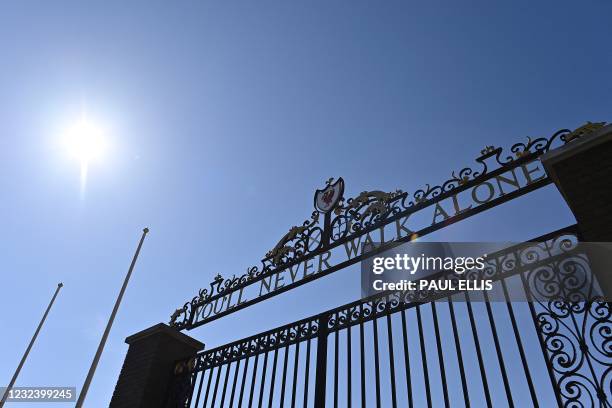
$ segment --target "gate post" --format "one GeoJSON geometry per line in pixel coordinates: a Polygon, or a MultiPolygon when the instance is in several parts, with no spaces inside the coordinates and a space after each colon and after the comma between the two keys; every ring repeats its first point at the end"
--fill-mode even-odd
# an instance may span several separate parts
{"type": "Polygon", "coordinates": [[[139,407],[154,408],[161,408],[164,404],[167,391],[173,377],[174,365],[177,360],[186,359],[194,356],[204,348],[204,344],[164,324],[160,323],[126,338],[126,342],[129,346],[110,404],[110,408],[135,408],[139,407]]]}
{"type": "MultiPolygon", "coordinates": [[[[587,124],[583,128],[580,138],[559,148],[552,150],[541,156],[541,161],[548,175],[554,182],[577,220],[581,241],[590,242],[612,242],[612,125],[603,126],[596,130],[590,131],[589,127],[597,124],[587,124]]],[[[594,268],[594,272],[607,298],[612,297],[612,271],[601,271],[601,268],[594,268]]],[[[579,133],[580,129],[572,133],[579,133]]]]}

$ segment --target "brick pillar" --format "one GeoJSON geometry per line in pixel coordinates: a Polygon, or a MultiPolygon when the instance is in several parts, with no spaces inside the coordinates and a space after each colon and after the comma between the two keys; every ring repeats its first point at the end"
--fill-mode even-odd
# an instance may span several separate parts
{"type": "Polygon", "coordinates": [[[116,385],[109,408],[157,408],[163,406],[167,391],[173,375],[175,361],[182,359],[188,359],[204,348],[204,344],[186,335],[171,328],[165,324],[161,323],[130,336],[125,340],[129,348],[116,385]]]}
{"type": "MultiPolygon", "coordinates": [[[[547,173],[556,185],[576,218],[582,241],[589,242],[612,242],[612,125],[608,125],[584,135],[580,139],[567,144],[560,148],[552,150],[542,156],[541,160],[547,173]]],[[[593,269],[607,298],[612,298],[612,272],[604,268],[594,268],[593,269]]]]}

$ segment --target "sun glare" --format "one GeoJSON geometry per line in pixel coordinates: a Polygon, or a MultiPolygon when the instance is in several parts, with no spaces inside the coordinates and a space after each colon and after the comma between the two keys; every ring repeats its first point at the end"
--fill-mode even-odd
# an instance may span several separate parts
{"type": "Polygon", "coordinates": [[[104,131],[101,127],[83,117],[65,130],[63,137],[63,143],[66,151],[70,157],[79,161],[80,165],[81,198],[84,199],[87,180],[89,163],[102,159],[107,149],[107,142],[104,131]]]}

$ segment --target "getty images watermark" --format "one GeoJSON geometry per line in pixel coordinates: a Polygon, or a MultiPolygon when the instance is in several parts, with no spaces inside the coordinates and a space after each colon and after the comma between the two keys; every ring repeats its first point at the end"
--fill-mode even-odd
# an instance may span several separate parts
{"type": "MultiPolygon", "coordinates": [[[[380,275],[387,271],[402,271],[412,276],[420,272],[421,274],[429,272],[452,272],[461,275],[470,270],[484,270],[486,254],[479,257],[455,257],[427,256],[423,253],[419,256],[412,256],[405,254],[397,254],[393,257],[377,257],[373,258],[372,272],[376,275],[380,275]]],[[[494,284],[490,278],[479,281],[464,279],[455,280],[445,279],[424,279],[414,280],[402,279],[396,282],[386,282],[382,279],[375,279],[372,285],[374,290],[379,291],[433,290],[491,290],[494,284]]]]}
{"type": "Polygon", "coordinates": [[[524,243],[409,242],[390,248],[385,248],[375,243],[364,244],[372,246],[369,250],[378,250],[378,254],[363,261],[361,278],[362,296],[366,297],[391,292],[401,292],[412,293],[412,299],[444,298],[454,295],[453,300],[486,301],[535,301],[546,300],[579,301],[601,296],[602,292],[596,278],[595,268],[612,271],[612,245],[599,243],[562,243],[556,246],[528,242],[524,243]]]}

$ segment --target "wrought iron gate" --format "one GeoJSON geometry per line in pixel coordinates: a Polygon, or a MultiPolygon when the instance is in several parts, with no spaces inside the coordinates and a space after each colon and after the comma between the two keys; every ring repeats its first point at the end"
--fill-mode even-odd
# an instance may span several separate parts
{"type": "MultiPolygon", "coordinates": [[[[473,302],[467,292],[454,294],[425,292],[413,293],[409,299],[397,293],[363,300],[201,353],[194,359],[177,363],[176,380],[167,405],[185,407],[269,407],[374,406],[378,407],[431,406],[584,406],[610,406],[610,373],[612,326],[610,305],[593,298],[574,303],[563,303],[556,300],[561,293],[578,289],[570,279],[576,268],[565,273],[550,273],[570,265],[588,265],[585,255],[577,252],[559,264],[558,257],[551,255],[554,248],[563,247],[564,252],[570,251],[578,241],[574,226],[499,253],[485,273],[497,282],[507,297],[507,286],[518,280],[528,296],[546,291],[550,301],[516,302],[473,302]]],[[[597,282],[589,281],[580,284],[581,293],[591,293],[597,282]]]]}
{"type": "MultiPolygon", "coordinates": [[[[490,257],[483,274],[504,294],[503,302],[478,301],[468,292],[432,292],[390,293],[361,300],[198,354],[196,358],[177,362],[166,402],[168,407],[350,407],[354,406],[399,407],[441,406],[578,407],[612,407],[612,306],[598,297],[597,283],[579,271],[589,268],[589,257],[579,250],[577,227],[572,226],[503,250],[490,257]],[[511,302],[507,287],[519,285],[528,302],[511,302]]],[[[589,126],[573,132],[564,130],[547,139],[530,140],[510,148],[517,158],[501,159],[503,150],[487,147],[476,161],[485,166],[480,173],[467,168],[440,186],[416,191],[414,201],[407,202],[405,193],[369,192],[343,204],[343,182],[330,183],[314,197],[317,208],[311,221],[292,229],[264,259],[262,269],[253,268],[246,276],[225,280],[221,277],[175,313],[170,323],[178,329],[192,328],[339,269],[373,254],[363,252],[333,267],[328,263],[315,274],[305,278],[257,299],[240,301],[246,287],[288,269],[310,257],[319,256],[354,237],[362,237],[391,224],[398,228],[393,243],[412,240],[417,233],[404,227],[402,216],[434,205],[434,224],[418,231],[419,236],[443,226],[436,224],[436,214],[442,211],[444,226],[550,183],[546,177],[532,178],[533,168],[526,167],[558,140],[567,143],[588,133],[589,126]],[[473,191],[495,177],[502,195],[484,200],[473,191]],[[456,195],[470,188],[477,205],[461,210],[456,195]],[[452,199],[456,213],[451,217],[439,206],[442,199],[452,199]],[[521,187],[513,171],[522,165],[528,184],[521,187]],[[485,159],[495,158],[500,167],[488,172],[485,159]],[[501,186],[516,186],[513,192],[505,192],[501,186]],[[232,295],[238,296],[238,303],[232,304],[232,295]],[[320,227],[318,214],[325,215],[320,227]],[[317,232],[316,246],[311,245],[317,232]]]]}

